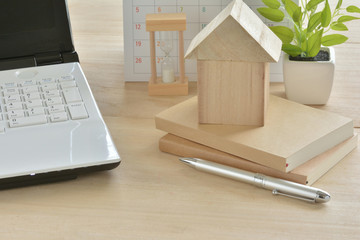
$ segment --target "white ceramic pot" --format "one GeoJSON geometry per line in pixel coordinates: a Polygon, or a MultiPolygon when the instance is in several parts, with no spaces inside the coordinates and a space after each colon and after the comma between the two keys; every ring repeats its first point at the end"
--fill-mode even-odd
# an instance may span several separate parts
{"type": "Polygon", "coordinates": [[[330,53],[330,61],[320,61],[316,62],[312,61],[293,61],[289,60],[289,56],[285,55],[283,63],[283,67],[284,81],[286,94],[288,99],[299,103],[313,105],[323,105],[327,103],[332,89],[335,69],[335,50],[331,47],[326,47],[321,49],[327,51],[330,53]]]}

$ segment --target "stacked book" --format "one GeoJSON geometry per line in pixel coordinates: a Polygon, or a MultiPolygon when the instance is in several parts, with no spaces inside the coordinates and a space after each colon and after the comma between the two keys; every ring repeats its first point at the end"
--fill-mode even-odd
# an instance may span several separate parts
{"type": "Polygon", "coordinates": [[[197,96],[166,110],[157,115],[155,119],[157,128],[168,133],[160,141],[160,150],[183,157],[190,157],[201,158],[234,167],[296,182],[311,185],[354,149],[357,145],[357,135],[354,135],[352,119],[296,103],[274,96],[270,96],[265,125],[262,127],[227,125],[199,124],[198,119],[198,109],[197,96]]]}

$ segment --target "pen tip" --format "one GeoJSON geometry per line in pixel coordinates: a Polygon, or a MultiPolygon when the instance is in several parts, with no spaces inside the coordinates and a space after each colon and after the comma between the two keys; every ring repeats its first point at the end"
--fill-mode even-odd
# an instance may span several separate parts
{"type": "Polygon", "coordinates": [[[316,202],[323,203],[330,201],[331,197],[330,194],[324,191],[319,191],[318,194],[318,198],[317,196],[316,202]]]}
{"type": "Polygon", "coordinates": [[[194,159],[190,158],[179,158],[179,160],[188,165],[192,166],[194,161],[194,159]]]}

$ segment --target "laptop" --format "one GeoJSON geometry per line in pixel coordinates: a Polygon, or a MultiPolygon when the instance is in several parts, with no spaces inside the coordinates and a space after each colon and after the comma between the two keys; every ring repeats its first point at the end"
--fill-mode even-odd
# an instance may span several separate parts
{"type": "Polygon", "coordinates": [[[108,129],[96,104],[88,83],[79,63],[79,59],[73,44],[66,0],[13,0],[0,2],[0,189],[8,188],[73,179],[80,174],[101,170],[109,170],[117,167],[121,160],[108,129]]]}

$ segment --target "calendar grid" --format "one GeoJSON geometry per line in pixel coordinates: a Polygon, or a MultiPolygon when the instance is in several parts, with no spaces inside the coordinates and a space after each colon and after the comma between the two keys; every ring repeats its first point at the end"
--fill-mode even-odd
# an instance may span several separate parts
{"type": "MultiPolygon", "coordinates": [[[[145,20],[146,14],[157,13],[166,13],[171,12],[176,13],[183,12],[187,14],[187,29],[184,33],[184,48],[187,49],[191,41],[196,35],[200,31],[222,10],[233,0],[123,0],[124,14],[124,37],[125,43],[124,47],[125,57],[125,81],[147,81],[150,77],[150,51],[149,34],[146,30],[145,20]]],[[[197,72],[196,60],[186,60],[185,63],[186,74],[190,80],[196,80],[197,72]]],[[[178,33],[174,32],[173,50],[170,55],[174,63],[175,71],[178,71],[178,33]]],[[[164,55],[159,46],[159,34],[157,31],[155,36],[156,46],[156,64],[157,72],[160,73],[161,63],[164,55]]],[[[256,8],[263,6],[262,0],[243,0],[257,14],[256,8]]],[[[272,74],[282,75],[282,71],[281,67],[278,63],[277,65],[272,66],[272,74]]],[[[269,22],[264,18],[258,14],[258,16],[269,26],[273,26],[277,24],[269,22]]]]}

